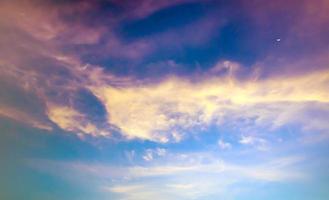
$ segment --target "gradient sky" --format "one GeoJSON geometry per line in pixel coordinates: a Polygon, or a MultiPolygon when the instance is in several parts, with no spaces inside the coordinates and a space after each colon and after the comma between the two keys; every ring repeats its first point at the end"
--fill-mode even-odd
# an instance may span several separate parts
{"type": "Polygon", "coordinates": [[[328,200],[329,196],[329,0],[323,0],[86,0],[0,0],[0,200],[236,200],[328,200]]]}

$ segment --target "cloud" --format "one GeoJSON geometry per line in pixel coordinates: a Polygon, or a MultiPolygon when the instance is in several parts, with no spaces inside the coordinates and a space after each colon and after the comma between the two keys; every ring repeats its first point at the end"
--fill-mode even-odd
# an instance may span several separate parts
{"type": "Polygon", "coordinates": [[[0,107],[0,115],[19,121],[20,123],[27,124],[33,127],[44,130],[50,131],[53,129],[50,123],[44,122],[42,120],[38,119],[33,116],[29,115],[29,114],[16,109],[17,108],[5,106],[7,107],[0,107]]]}
{"type": "Polygon", "coordinates": [[[144,189],[146,189],[145,186],[141,185],[126,185],[122,186],[117,186],[109,188],[106,188],[110,191],[116,193],[129,193],[133,192],[137,190],[142,191],[144,189]]]}
{"type": "Polygon", "coordinates": [[[251,182],[256,183],[269,183],[285,181],[295,181],[306,178],[302,170],[295,166],[304,161],[304,157],[294,156],[281,157],[269,159],[265,161],[246,165],[230,163],[211,155],[207,152],[206,154],[185,154],[184,158],[178,154],[171,154],[168,161],[161,161],[157,160],[148,161],[142,166],[117,166],[109,164],[74,162],[67,162],[36,160],[31,162],[32,166],[49,173],[60,175],[72,181],[77,180],[81,182],[89,183],[93,181],[95,187],[106,193],[114,193],[119,195],[123,199],[150,199],[155,198],[159,199],[170,196],[174,199],[187,199],[200,198],[209,195],[223,196],[223,192],[228,191],[240,184],[251,182]],[[209,161],[197,160],[203,157],[207,157],[209,161]]]}
{"type": "Polygon", "coordinates": [[[143,159],[146,161],[150,161],[153,160],[153,154],[151,150],[147,150],[144,156],[143,155],[143,159]]]}
{"type": "Polygon", "coordinates": [[[167,152],[166,149],[161,148],[157,148],[156,150],[156,154],[159,156],[165,156],[167,152]]]}
{"type": "MultiPolygon", "coordinates": [[[[328,70],[317,70],[307,73],[297,72],[272,76],[248,75],[254,72],[246,72],[246,67],[232,60],[221,60],[209,70],[201,74],[181,77],[175,76],[161,77],[157,80],[137,80],[131,76],[120,76],[112,74],[104,67],[85,62],[84,55],[91,51],[98,55],[91,46],[84,50],[83,46],[95,44],[96,49],[107,56],[137,58],[152,52],[159,39],[165,44],[182,42],[188,44],[203,42],[209,38],[209,33],[214,34],[214,28],[222,24],[210,14],[190,25],[181,27],[181,33],[192,33],[191,30],[197,30],[199,37],[190,36],[182,38],[180,34],[167,32],[159,34],[158,37],[147,38],[126,42],[111,30],[124,20],[135,18],[138,19],[146,17],[160,9],[177,5],[186,1],[162,2],[145,1],[134,8],[135,3],[124,3],[123,7],[134,12],[121,13],[105,24],[97,23],[92,27],[87,23],[95,19],[90,14],[81,20],[73,20],[85,13],[99,11],[97,6],[90,3],[56,4],[47,3],[39,5],[37,1],[25,2],[18,6],[18,2],[3,1],[1,5],[1,35],[0,68],[2,76],[13,79],[32,94],[38,96],[48,108],[46,113],[49,119],[61,129],[73,132],[80,132],[97,136],[110,135],[112,126],[117,128],[126,138],[148,140],[164,143],[171,142],[179,142],[193,132],[205,130],[209,125],[243,127],[248,131],[260,127],[268,132],[289,124],[300,124],[304,131],[316,130],[324,132],[328,129],[324,120],[327,112],[328,96],[328,70]],[[99,99],[106,109],[107,121],[106,125],[93,121],[89,115],[76,108],[76,97],[81,89],[87,90],[99,99]],[[313,116],[314,109],[325,110],[323,116],[313,116]],[[66,49],[76,49],[71,46],[78,45],[83,49],[79,53],[66,49]],[[63,15],[72,16],[72,21],[63,19],[63,15]],[[201,27],[198,31],[194,26],[201,27]],[[209,22],[208,17],[214,20],[209,22]],[[96,46],[102,40],[102,44],[96,46]]],[[[273,67],[268,60],[255,64],[252,69],[260,66],[262,70],[273,67]]],[[[294,66],[311,65],[312,59],[305,64],[305,59],[292,65],[294,66]]],[[[313,65],[326,64],[327,60],[322,58],[313,65]]],[[[322,25],[328,16],[321,12],[322,25]]],[[[2,109],[3,115],[9,116],[9,111],[2,109]]],[[[281,68],[289,68],[289,63],[281,68]]],[[[10,114],[12,118],[20,114],[10,114]]],[[[254,15],[258,16],[265,13],[261,12],[254,15]]],[[[165,62],[160,68],[167,67],[165,62]]],[[[318,57],[326,57],[324,53],[318,57]]],[[[29,122],[36,127],[35,122],[29,122]]],[[[167,64],[172,65],[173,61],[167,64]]]]}
{"type": "Polygon", "coordinates": [[[228,142],[223,141],[225,140],[220,139],[218,142],[219,147],[223,150],[231,149],[232,147],[232,145],[228,142]]]}
{"type": "Polygon", "coordinates": [[[157,148],[155,149],[147,149],[145,152],[144,156],[142,158],[146,161],[151,161],[153,160],[155,156],[160,157],[161,157],[165,156],[167,152],[166,149],[161,148],[157,148]]]}
{"type": "Polygon", "coordinates": [[[263,151],[265,151],[269,149],[267,140],[265,140],[265,139],[254,136],[248,135],[249,136],[242,135],[240,140],[239,141],[240,144],[246,145],[253,146],[257,149],[263,151]]]}
{"type": "MultiPolygon", "coordinates": [[[[127,8],[130,11],[126,13],[128,18],[135,18],[133,19],[143,18],[148,16],[153,13],[157,11],[168,7],[173,6],[186,2],[193,1],[191,0],[173,0],[169,1],[167,0],[161,1],[148,0],[137,3],[138,2],[129,2],[127,3],[125,2],[121,4],[127,8]]],[[[121,3],[119,2],[118,2],[119,4],[121,3]]]]}
{"type": "MultiPolygon", "coordinates": [[[[89,145],[67,144],[69,152],[82,152],[73,161],[33,160],[27,164],[39,170],[56,176],[56,183],[62,179],[72,181],[74,186],[87,185],[82,190],[95,190],[97,194],[105,192],[105,199],[121,198],[125,200],[170,199],[227,199],[224,193],[231,195],[237,190],[268,184],[296,182],[317,174],[316,170],[311,172],[304,156],[290,156],[289,151],[297,152],[305,147],[301,143],[327,141],[329,137],[329,79],[328,28],[328,1],[322,0],[316,3],[309,1],[285,1],[281,0],[263,3],[259,1],[226,3],[214,1],[199,2],[194,0],[92,1],[48,1],[32,0],[20,1],[0,0],[0,116],[39,129],[56,132],[60,130],[74,134],[81,138],[97,137],[97,143],[108,147],[94,150],[89,145]],[[170,22],[172,16],[182,16],[181,8],[187,9],[186,19],[170,22]],[[191,1],[201,13],[188,13],[191,1]],[[126,24],[137,23],[127,30],[127,35],[120,32],[126,24]],[[190,153],[171,153],[170,148],[174,150],[186,149],[190,153]],[[156,16],[167,17],[153,27],[149,25],[159,21],[156,16]],[[242,57],[247,57],[254,62],[245,64],[242,57]],[[208,152],[195,152],[199,147],[208,152]],[[277,144],[280,151],[274,152],[277,144]],[[121,142],[115,141],[117,134],[121,142]],[[178,144],[160,144],[156,143],[182,143],[178,144]],[[216,152],[209,152],[213,147],[216,152]],[[283,149],[284,144],[290,148],[283,149]]],[[[39,141],[36,137],[21,140],[11,139],[6,146],[15,154],[20,152],[20,146],[24,147],[24,155],[39,155],[36,150],[47,148],[43,144],[52,138],[44,137],[39,141]]],[[[313,146],[304,153],[323,156],[317,147],[313,146]]],[[[64,151],[53,148],[50,156],[60,159],[64,151]]],[[[23,163],[14,156],[14,164],[23,163]]],[[[56,142],[55,146],[66,143],[56,142]]],[[[322,162],[312,158],[323,166],[322,162]]]]}
{"type": "Polygon", "coordinates": [[[309,108],[311,102],[315,102],[326,105],[329,101],[329,97],[327,91],[327,86],[329,79],[329,71],[318,71],[313,73],[287,77],[278,77],[257,80],[249,79],[242,81],[237,79],[229,73],[228,77],[208,77],[203,80],[192,82],[192,81],[176,77],[172,77],[158,83],[133,85],[122,87],[112,87],[107,85],[95,87],[90,86],[90,89],[104,104],[108,112],[108,122],[118,127],[127,138],[137,138],[163,142],[174,141],[174,133],[190,130],[193,128],[202,128],[207,126],[212,123],[224,124],[233,122],[237,122],[238,118],[255,118],[254,123],[261,126],[266,125],[270,128],[274,129],[295,121],[299,122],[298,118],[302,113],[305,108],[309,108]]]}
{"type": "Polygon", "coordinates": [[[128,168],[128,172],[127,177],[131,176],[133,178],[151,177],[172,176],[182,176],[190,174],[206,174],[208,173],[216,175],[216,174],[226,176],[226,175],[243,177],[249,179],[253,179],[263,181],[280,181],[292,179],[297,179],[304,178],[303,174],[299,172],[288,171],[283,172],[282,169],[286,167],[302,160],[301,158],[296,159],[295,156],[291,158],[287,158],[275,160],[269,163],[257,165],[249,166],[242,166],[234,164],[228,163],[219,159],[211,159],[207,164],[201,163],[185,163],[169,164],[161,166],[142,167],[136,166],[128,168]]]}
{"type": "Polygon", "coordinates": [[[78,134],[80,133],[89,134],[95,136],[109,136],[110,133],[108,131],[100,130],[93,124],[87,120],[86,119],[84,115],[73,109],[69,107],[65,106],[52,105],[48,105],[48,115],[49,119],[62,129],[68,131],[77,132],[78,134]]]}

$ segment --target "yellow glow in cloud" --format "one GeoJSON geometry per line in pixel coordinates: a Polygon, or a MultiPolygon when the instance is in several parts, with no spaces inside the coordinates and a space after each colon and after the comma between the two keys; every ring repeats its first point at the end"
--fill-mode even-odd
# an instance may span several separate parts
{"type": "MultiPolygon", "coordinates": [[[[325,103],[329,103],[329,95],[328,91],[329,79],[329,72],[325,71],[296,77],[280,77],[267,80],[255,80],[238,81],[230,76],[222,78],[215,77],[195,83],[174,77],[157,84],[149,84],[137,86],[118,87],[106,86],[91,87],[92,92],[104,103],[109,114],[108,119],[110,123],[118,127],[129,138],[139,138],[162,142],[167,142],[175,139],[174,135],[181,130],[187,130],[194,127],[205,127],[215,119],[219,120],[222,116],[229,115],[226,110],[238,110],[242,107],[249,106],[280,103],[285,102],[299,103],[313,101],[325,103]]],[[[257,113],[259,116],[263,113],[257,113]]]]}
{"type": "Polygon", "coordinates": [[[86,120],[84,115],[73,109],[69,107],[65,106],[60,106],[50,105],[52,106],[48,106],[48,115],[49,119],[62,129],[68,131],[73,131],[88,134],[100,136],[105,136],[109,134],[105,132],[98,130],[98,128],[94,125],[86,120]]]}

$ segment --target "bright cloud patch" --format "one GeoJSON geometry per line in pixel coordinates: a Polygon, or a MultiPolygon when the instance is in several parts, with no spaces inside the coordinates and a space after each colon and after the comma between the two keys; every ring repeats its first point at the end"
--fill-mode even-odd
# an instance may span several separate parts
{"type": "Polygon", "coordinates": [[[329,75],[328,71],[324,71],[304,75],[285,78],[286,77],[279,77],[266,80],[253,80],[239,81],[232,76],[221,78],[211,77],[202,81],[192,82],[187,80],[176,78],[170,78],[160,83],[121,87],[102,86],[98,87],[91,87],[92,92],[104,103],[108,112],[108,121],[119,128],[128,138],[136,138],[145,139],[162,142],[175,141],[175,134],[184,132],[194,128],[203,128],[212,123],[220,125],[224,123],[231,123],[227,120],[235,121],[239,118],[255,118],[255,123],[260,126],[265,125],[272,128],[276,128],[293,121],[297,122],[302,119],[303,112],[309,108],[308,102],[316,102],[326,105],[329,101],[328,87],[329,79],[329,75]]]}
{"type": "Polygon", "coordinates": [[[51,105],[48,109],[48,116],[51,121],[64,130],[69,131],[77,132],[79,134],[88,134],[96,136],[104,136],[108,135],[108,133],[98,129],[95,125],[90,122],[86,120],[85,116],[77,111],[69,107],[64,106],[51,105]]]}

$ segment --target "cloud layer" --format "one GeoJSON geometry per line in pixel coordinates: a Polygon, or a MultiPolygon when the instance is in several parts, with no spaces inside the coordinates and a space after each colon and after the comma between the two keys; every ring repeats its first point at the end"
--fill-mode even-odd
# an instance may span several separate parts
{"type": "MultiPolygon", "coordinates": [[[[0,49],[2,77],[16,79],[15,87],[22,87],[25,92],[33,94],[43,105],[40,109],[44,113],[26,121],[28,114],[3,105],[1,111],[2,115],[20,121],[25,121],[35,127],[51,130],[51,122],[59,128],[71,132],[96,136],[109,136],[118,132],[126,138],[148,140],[162,143],[182,141],[193,130],[203,131],[213,124],[219,127],[229,125],[244,126],[239,120],[250,121],[247,128],[254,129],[262,127],[270,131],[288,124],[300,124],[304,130],[327,130],[322,118],[327,115],[328,91],[327,49],[322,47],[320,43],[314,40],[318,54],[300,52],[310,56],[296,61],[290,50],[301,38],[308,39],[311,35],[299,34],[294,38],[292,34],[299,32],[311,23],[319,29],[309,34],[319,37],[327,31],[322,26],[328,22],[328,15],[316,4],[302,2],[291,17],[297,21],[293,27],[288,28],[282,25],[282,35],[272,40],[282,47],[269,47],[267,54],[250,65],[242,58],[229,57],[229,50],[218,40],[222,49],[217,50],[226,56],[216,58],[212,65],[203,63],[191,64],[172,56],[174,60],[149,61],[149,57],[157,57],[162,48],[164,54],[170,55],[165,49],[194,47],[203,48],[217,34],[224,38],[228,36],[233,18],[218,7],[221,3],[187,1],[161,2],[145,1],[141,4],[112,2],[108,2],[108,10],[104,10],[100,5],[87,2],[63,3],[55,4],[51,2],[26,1],[20,4],[15,1],[3,1],[1,8],[1,42],[5,48],[0,49]],[[165,20],[153,27],[149,27],[153,20],[177,15],[176,10],[195,9],[196,14],[195,19],[186,14],[185,18],[175,24],[165,20]],[[81,109],[81,105],[95,105],[93,109],[105,115],[106,120],[93,117],[99,114],[91,109],[81,109]],[[306,123],[312,116],[312,112],[319,109],[324,111],[323,116],[315,118],[312,122],[306,123]],[[109,67],[103,60],[105,54],[113,65],[122,65],[119,67],[109,67]],[[187,72],[187,66],[198,66],[203,70],[187,72]],[[201,31],[192,36],[189,32],[199,26],[201,31]],[[82,91],[87,91],[90,99],[80,98],[82,91]],[[166,71],[163,76],[155,77],[159,71],[158,67],[166,71]],[[147,71],[147,77],[135,72],[138,68],[142,71],[147,71]],[[112,19],[91,23],[97,19],[107,18],[112,19]],[[127,62],[133,64],[130,69],[126,68],[127,62]],[[178,33],[186,35],[184,38],[178,37],[178,33]],[[145,34],[141,38],[138,30],[145,34]],[[213,5],[214,9],[208,9],[209,5],[213,5]],[[285,73],[279,74],[282,69],[285,73]]],[[[255,8],[239,2],[242,15],[249,16],[254,31],[263,39],[267,38],[261,30],[265,30],[264,24],[271,21],[263,9],[274,15],[283,8],[280,2],[269,5],[255,3],[255,8]]],[[[247,43],[240,43],[241,47],[249,47],[247,43]]],[[[326,3],[321,1],[322,7],[328,7],[326,3]]],[[[232,38],[226,38],[234,45],[232,38]]],[[[230,4],[224,8],[232,9],[230,4]]],[[[293,1],[286,6],[294,5],[293,1]]]]}
{"type": "Polygon", "coordinates": [[[329,136],[329,5],[328,0],[230,0],[144,0],[134,1],[112,0],[83,0],[65,1],[43,0],[0,0],[0,199],[99,200],[103,199],[144,200],[152,199],[193,200],[223,199],[227,200],[248,199],[272,199],[327,200],[329,136]]]}

